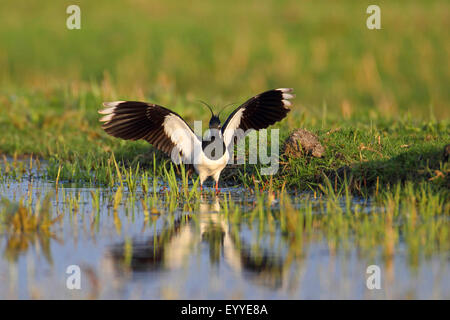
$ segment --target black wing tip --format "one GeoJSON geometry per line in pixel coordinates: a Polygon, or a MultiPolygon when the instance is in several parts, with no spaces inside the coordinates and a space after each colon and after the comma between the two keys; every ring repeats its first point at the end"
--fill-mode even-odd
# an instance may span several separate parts
{"type": "Polygon", "coordinates": [[[102,109],[98,110],[98,113],[102,115],[104,116],[99,119],[100,122],[104,122],[105,123],[111,121],[113,117],[117,107],[118,106],[127,101],[114,101],[110,102],[104,102],[101,104],[105,107],[102,109]]]}
{"type": "Polygon", "coordinates": [[[114,109],[119,105],[123,103],[127,102],[129,101],[113,101],[109,102],[104,102],[101,104],[105,107],[97,112],[103,114],[107,114],[111,113],[113,109],[114,109]]]}
{"type": "Polygon", "coordinates": [[[295,94],[292,94],[293,90],[293,88],[279,88],[274,90],[277,91],[281,93],[281,102],[282,102],[284,107],[288,110],[291,110],[287,107],[291,107],[292,106],[292,102],[289,100],[295,98],[295,94]]]}
{"type": "Polygon", "coordinates": [[[274,90],[281,91],[283,93],[288,93],[293,92],[293,88],[278,88],[274,90]]]}
{"type": "Polygon", "coordinates": [[[145,109],[149,107],[154,107],[157,105],[149,104],[144,102],[136,101],[113,101],[109,102],[103,102],[102,104],[105,108],[98,110],[98,113],[103,115],[105,115],[98,120],[101,122],[109,122],[117,115],[141,113],[145,109]]]}

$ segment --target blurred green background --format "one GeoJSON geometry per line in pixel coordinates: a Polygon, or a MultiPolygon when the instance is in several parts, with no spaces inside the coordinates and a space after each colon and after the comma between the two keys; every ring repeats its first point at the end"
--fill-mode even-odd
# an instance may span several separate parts
{"type": "Polygon", "coordinates": [[[10,103],[11,94],[18,95],[22,92],[41,93],[48,99],[27,103],[46,104],[55,108],[67,108],[65,100],[52,101],[52,91],[66,87],[74,95],[83,90],[96,91],[104,99],[156,99],[159,104],[174,105],[174,97],[183,97],[188,102],[202,99],[215,103],[237,102],[272,87],[293,87],[297,95],[295,107],[308,115],[321,116],[324,111],[336,117],[351,118],[367,115],[373,118],[396,118],[406,115],[423,119],[446,118],[450,115],[450,67],[450,4],[449,0],[423,1],[276,1],[268,0],[246,1],[184,1],[110,0],[84,1],[2,0],[0,4],[0,77],[1,89],[0,104],[4,109],[10,103]],[[67,30],[66,25],[66,7],[75,3],[81,7],[81,30],[67,30]],[[366,25],[368,4],[378,4],[381,8],[381,30],[367,30],[366,25]]]}

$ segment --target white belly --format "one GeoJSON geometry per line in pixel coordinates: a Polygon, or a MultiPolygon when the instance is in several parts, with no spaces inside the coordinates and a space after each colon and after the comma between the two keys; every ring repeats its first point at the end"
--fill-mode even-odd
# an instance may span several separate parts
{"type": "Polygon", "coordinates": [[[205,156],[203,152],[201,154],[199,163],[194,163],[194,167],[197,173],[201,176],[200,180],[205,179],[210,176],[214,176],[219,174],[226,166],[229,159],[229,153],[226,151],[222,157],[216,160],[212,160],[205,156]]]}

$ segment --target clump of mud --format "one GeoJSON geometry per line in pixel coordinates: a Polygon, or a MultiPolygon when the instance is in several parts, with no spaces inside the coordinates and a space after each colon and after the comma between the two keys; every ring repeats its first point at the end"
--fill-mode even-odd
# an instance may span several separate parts
{"type": "Polygon", "coordinates": [[[323,156],[325,149],[321,144],[317,136],[310,132],[304,129],[295,129],[289,136],[285,141],[283,145],[282,152],[287,156],[293,158],[298,158],[303,157],[307,155],[311,155],[319,158],[323,156]]]}

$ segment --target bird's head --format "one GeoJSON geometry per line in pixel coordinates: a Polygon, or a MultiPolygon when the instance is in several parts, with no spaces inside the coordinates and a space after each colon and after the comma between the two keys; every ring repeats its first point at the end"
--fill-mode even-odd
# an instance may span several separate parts
{"type": "Polygon", "coordinates": [[[219,117],[219,115],[215,115],[210,105],[205,102],[201,100],[198,101],[201,102],[203,104],[210,110],[211,114],[211,118],[209,122],[209,128],[212,129],[220,129],[221,127],[221,123],[219,117]]]}
{"type": "Polygon", "coordinates": [[[209,122],[209,128],[212,129],[221,129],[220,115],[222,111],[223,111],[228,107],[233,105],[233,103],[227,105],[223,107],[217,115],[215,114],[214,113],[211,107],[205,102],[201,100],[198,101],[201,102],[203,104],[210,110],[211,114],[211,118],[209,122]]]}
{"type": "Polygon", "coordinates": [[[218,115],[215,115],[213,114],[209,122],[209,128],[212,129],[220,129],[221,127],[221,123],[219,118],[218,115]]]}

